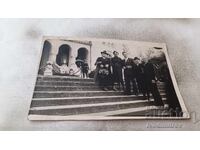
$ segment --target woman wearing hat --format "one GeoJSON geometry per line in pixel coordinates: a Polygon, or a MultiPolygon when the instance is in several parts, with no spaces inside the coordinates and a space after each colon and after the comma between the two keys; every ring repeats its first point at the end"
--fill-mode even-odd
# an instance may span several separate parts
{"type": "Polygon", "coordinates": [[[110,83],[111,67],[111,65],[110,58],[107,57],[108,55],[106,51],[102,51],[101,53],[101,57],[98,57],[95,64],[96,66],[95,78],[95,82],[99,85],[99,87],[106,91],[108,90],[110,83]]]}

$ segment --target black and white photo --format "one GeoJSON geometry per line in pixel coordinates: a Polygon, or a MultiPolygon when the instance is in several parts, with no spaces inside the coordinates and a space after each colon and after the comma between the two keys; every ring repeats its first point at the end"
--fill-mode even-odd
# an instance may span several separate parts
{"type": "Polygon", "coordinates": [[[182,119],[190,118],[183,100],[180,94],[167,52],[167,47],[165,43],[157,43],[138,41],[132,41],[112,39],[83,38],[57,37],[51,37],[45,36],[42,41],[41,60],[39,64],[39,68],[32,100],[28,116],[29,120],[95,120],[130,119],[182,119]]]}

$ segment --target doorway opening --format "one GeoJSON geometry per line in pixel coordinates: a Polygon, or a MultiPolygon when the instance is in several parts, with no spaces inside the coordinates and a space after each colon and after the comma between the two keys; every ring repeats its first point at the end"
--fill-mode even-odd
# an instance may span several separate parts
{"type": "Polygon", "coordinates": [[[81,60],[85,60],[86,59],[87,61],[88,57],[88,50],[85,48],[79,48],[78,51],[77,58],[81,60]]]}
{"type": "Polygon", "coordinates": [[[56,62],[59,66],[63,66],[61,65],[66,64],[68,66],[69,65],[70,53],[70,46],[65,44],[63,46],[62,44],[59,48],[59,51],[56,58],[56,62]]]}

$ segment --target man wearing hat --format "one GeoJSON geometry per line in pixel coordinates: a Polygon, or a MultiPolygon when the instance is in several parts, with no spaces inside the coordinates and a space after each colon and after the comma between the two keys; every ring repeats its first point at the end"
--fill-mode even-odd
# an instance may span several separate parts
{"type": "Polygon", "coordinates": [[[96,82],[99,86],[101,88],[106,91],[107,91],[110,85],[110,81],[111,69],[111,63],[110,58],[107,57],[108,55],[106,51],[105,50],[101,52],[101,54],[102,56],[97,58],[95,65],[96,65],[96,71],[95,80],[96,82]]]}
{"type": "Polygon", "coordinates": [[[113,71],[113,88],[114,90],[118,90],[116,87],[117,84],[119,86],[119,90],[122,88],[124,91],[124,84],[122,74],[123,63],[122,59],[118,56],[120,54],[116,51],[113,52],[114,57],[112,58],[111,59],[111,63],[113,71]],[[120,86],[121,84],[121,87],[120,86]]]}
{"type": "Polygon", "coordinates": [[[133,92],[136,96],[138,93],[138,92],[135,79],[135,71],[134,73],[135,64],[132,58],[128,58],[128,54],[125,50],[124,52],[122,52],[123,57],[124,55],[123,65],[124,71],[125,87],[126,85],[125,94],[130,95],[131,95],[131,82],[133,87],[133,92]]]}

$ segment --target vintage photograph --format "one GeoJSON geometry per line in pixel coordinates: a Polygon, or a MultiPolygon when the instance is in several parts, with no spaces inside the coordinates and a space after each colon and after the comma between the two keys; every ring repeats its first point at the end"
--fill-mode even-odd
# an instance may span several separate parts
{"type": "Polygon", "coordinates": [[[101,120],[124,119],[188,119],[189,115],[184,103],[183,99],[179,91],[167,51],[167,47],[165,43],[157,43],[138,41],[132,41],[112,39],[82,38],[58,37],[43,37],[41,44],[41,59],[38,65],[38,72],[28,117],[29,120],[101,120]]]}

